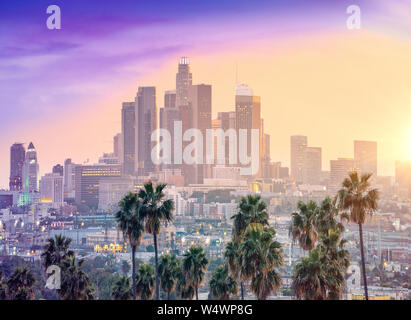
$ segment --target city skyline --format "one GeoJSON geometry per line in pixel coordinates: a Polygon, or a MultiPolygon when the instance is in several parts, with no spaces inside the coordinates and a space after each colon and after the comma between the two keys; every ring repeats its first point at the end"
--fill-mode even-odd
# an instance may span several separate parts
{"type": "MultiPolygon", "coordinates": [[[[133,98],[139,86],[155,85],[157,93],[157,113],[162,104],[163,93],[173,87],[175,80],[175,61],[181,56],[190,56],[194,83],[207,83],[212,85],[213,112],[212,119],[217,119],[217,113],[233,110],[236,80],[247,83],[261,99],[261,114],[265,121],[265,132],[270,134],[271,158],[289,167],[289,136],[297,134],[308,135],[311,145],[322,147],[323,169],[329,169],[329,160],[345,157],[353,157],[352,140],[378,141],[379,175],[394,175],[395,161],[411,161],[411,127],[407,121],[411,116],[409,107],[411,99],[408,86],[411,80],[410,59],[408,4],[400,1],[390,3],[359,1],[364,16],[361,30],[351,31],[345,28],[346,8],[341,2],[314,4],[308,1],[309,11],[264,2],[260,7],[252,7],[248,1],[238,8],[238,16],[227,15],[230,1],[219,5],[213,2],[200,15],[201,8],[189,8],[179,13],[184,25],[192,24],[191,33],[184,33],[181,25],[172,20],[166,36],[159,30],[167,22],[147,19],[137,26],[129,21],[122,10],[113,10],[110,24],[117,25],[116,34],[101,34],[102,23],[98,20],[105,13],[95,12],[88,31],[80,34],[81,19],[74,19],[74,13],[83,10],[75,5],[63,8],[63,34],[74,33],[73,43],[58,42],[59,36],[37,26],[38,36],[24,52],[9,51],[19,48],[16,40],[20,34],[18,28],[8,34],[4,42],[7,47],[1,59],[2,65],[9,66],[2,80],[2,105],[12,106],[2,116],[0,121],[2,137],[0,148],[7,153],[12,143],[33,141],[39,154],[40,176],[51,171],[52,166],[71,157],[75,163],[95,162],[102,153],[112,151],[112,136],[120,132],[121,122],[118,110],[122,102],[133,98]],[[193,18],[216,14],[217,9],[224,9],[224,17],[217,15],[215,26],[204,25],[201,21],[194,22],[193,18]],[[159,49],[154,51],[127,43],[131,39],[148,39],[152,39],[146,44],[159,49]],[[251,18],[255,25],[239,26],[239,16],[251,18]],[[397,20],[388,29],[385,17],[397,20]],[[95,62],[90,62],[90,51],[94,54],[95,62]],[[172,46],[176,41],[184,46],[172,46]],[[249,46],[244,47],[244,36],[249,46]],[[102,69],[110,63],[107,72],[102,69]],[[305,13],[307,19],[299,19],[305,13]],[[105,52],[109,47],[117,49],[105,52]],[[69,73],[66,67],[73,65],[69,73]],[[354,111],[357,117],[350,117],[354,111]],[[217,35],[223,30],[224,36],[217,35]]],[[[0,187],[7,188],[9,181],[9,156],[0,158],[0,187]]],[[[161,6],[158,16],[166,20],[168,8],[161,6]]],[[[9,5],[4,12],[18,12],[17,8],[9,5]]],[[[23,25],[30,26],[35,23],[29,18],[23,25]]],[[[39,9],[33,3],[32,12],[39,9]]]]}

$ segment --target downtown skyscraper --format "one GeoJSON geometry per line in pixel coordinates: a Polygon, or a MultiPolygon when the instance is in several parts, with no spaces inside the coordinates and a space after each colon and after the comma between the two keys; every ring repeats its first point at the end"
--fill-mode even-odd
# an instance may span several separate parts
{"type": "Polygon", "coordinates": [[[354,159],[356,163],[356,167],[363,173],[372,173],[375,179],[377,175],[377,142],[371,141],[360,141],[356,140],[354,143],[354,159]]]}
{"type": "Polygon", "coordinates": [[[136,141],[136,135],[135,112],[135,102],[123,102],[122,105],[121,117],[122,127],[121,137],[123,141],[122,144],[123,149],[122,150],[123,154],[122,158],[123,162],[123,174],[127,174],[129,175],[135,173],[136,141]]]}
{"type": "Polygon", "coordinates": [[[39,192],[39,165],[37,161],[37,153],[35,147],[31,141],[26,152],[25,161],[23,167],[23,192],[39,192]]]}
{"type": "Polygon", "coordinates": [[[23,167],[25,159],[25,149],[22,143],[14,143],[10,149],[10,168],[9,189],[12,191],[21,191],[23,182],[23,167]]]}
{"type": "Polygon", "coordinates": [[[303,175],[304,157],[304,153],[307,146],[307,136],[299,135],[294,135],[290,137],[291,151],[290,157],[291,161],[291,175],[294,181],[297,185],[303,183],[303,175]]]}
{"type": "Polygon", "coordinates": [[[151,152],[156,143],[151,141],[152,134],[157,128],[157,119],[156,96],[156,88],[152,86],[147,86],[145,87],[139,87],[135,101],[135,106],[136,110],[135,115],[135,156],[136,164],[135,169],[138,175],[144,176],[155,171],[155,166],[151,158],[151,152]]]}

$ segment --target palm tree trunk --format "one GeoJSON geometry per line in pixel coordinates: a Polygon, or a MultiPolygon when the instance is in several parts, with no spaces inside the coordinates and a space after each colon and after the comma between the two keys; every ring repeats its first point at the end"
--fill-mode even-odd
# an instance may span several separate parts
{"type": "Polygon", "coordinates": [[[153,236],[153,238],[155,254],[155,282],[156,280],[155,286],[155,290],[156,300],[159,300],[159,286],[158,267],[158,256],[157,239],[157,235],[154,231],[153,236]]]}
{"type": "Polygon", "coordinates": [[[360,244],[361,257],[362,271],[364,284],[365,298],[367,301],[368,299],[368,292],[367,281],[365,265],[365,258],[364,251],[363,238],[362,225],[360,222],[359,226],[360,244]]]}
{"type": "Polygon", "coordinates": [[[241,299],[244,300],[244,285],[243,281],[240,282],[241,290],[241,299]]]}
{"type": "Polygon", "coordinates": [[[136,246],[132,246],[132,285],[133,297],[135,301],[136,299],[136,276],[135,271],[136,273],[135,262],[135,258],[136,246]]]}
{"type": "Polygon", "coordinates": [[[198,288],[196,288],[196,300],[199,300],[198,295],[198,288]]]}
{"type": "Polygon", "coordinates": [[[170,300],[170,291],[168,291],[167,294],[167,300],[170,300]]]}

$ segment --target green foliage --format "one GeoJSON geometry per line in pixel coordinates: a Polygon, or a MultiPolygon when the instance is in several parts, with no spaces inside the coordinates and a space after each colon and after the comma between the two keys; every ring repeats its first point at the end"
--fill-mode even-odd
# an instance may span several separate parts
{"type": "Polygon", "coordinates": [[[136,288],[137,296],[138,296],[143,300],[148,300],[152,298],[154,294],[154,288],[155,282],[154,269],[152,265],[142,264],[141,264],[136,275],[136,288]]]}
{"type": "Polygon", "coordinates": [[[112,292],[112,296],[113,300],[131,300],[133,299],[133,295],[132,290],[130,283],[130,279],[123,276],[122,277],[118,279],[118,281],[114,284],[112,292]]]}
{"type": "Polygon", "coordinates": [[[204,278],[206,270],[207,270],[208,260],[205,255],[203,248],[198,246],[192,245],[183,255],[182,269],[185,276],[186,284],[189,287],[193,286],[196,296],[197,301],[198,299],[198,290],[204,278]]]}
{"type": "Polygon", "coordinates": [[[229,300],[230,295],[237,295],[237,284],[234,278],[229,275],[228,268],[223,266],[219,266],[213,273],[209,284],[210,286],[210,295],[212,299],[223,300],[229,300]]]}

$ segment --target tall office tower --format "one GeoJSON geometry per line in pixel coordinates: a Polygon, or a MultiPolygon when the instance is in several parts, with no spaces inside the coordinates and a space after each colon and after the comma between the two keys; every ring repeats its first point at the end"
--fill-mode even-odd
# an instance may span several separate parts
{"type": "Polygon", "coordinates": [[[41,178],[40,183],[40,187],[41,201],[43,202],[52,203],[53,207],[58,208],[63,205],[64,197],[64,193],[63,176],[58,173],[48,173],[41,178]]]}
{"type": "Polygon", "coordinates": [[[373,173],[373,178],[376,178],[377,174],[377,142],[369,141],[354,141],[354,157],[356,164],[357,168],[363,173],[373,173]]]}
{"type": "Polygon", "coordinates": [[[179,61],[178,69],[178,73],[176,75],[176,99],[175,104],[177,108],[188,105],[188,92],[189,88],[192,84],[192,74],[190,71],[189,59],[186,57],[181,57],[179,61]]]}
{"type": "Polygon", "coordinates": [[[210,166],[205,164],[206,154],[206,130],[212,128],[211,122],[212,102],[212,89],[211,85],[200,84],[198,85],[193,85],[189,87],[189,104],[192,109],[192,118],[193,128],[199,129],[201,131],[203,138],[203,161],[204,165],[198,164],[194,164],[195,174],[194,183],[202,184],[204,177],[212,177],[212,171],[210,166]]]}
{"type": "Polygon", "coordinates": [[[408,162],[396,161],[395,166],[395,180],[399,187],[408,191],[408,194],[411,199],[411,162],[408,162]]]}
{"type": "MultiPolygon", "coordinates": [[[[235,111],[232,111],[228,112],[218,112],[217,120],[219,121],[219,124],[216,123],[214,129],[220,128],[221,129],[225,132],[230,129],[236,129],[236,113],[235,111]]],[[[226,166],[230,166],[229,161],[229,138],[225,136],[225,164],[226,166]]],[[[215,150],[215,155],[217,154],[215,150]]]]}
{"type": "Polygon", "coordinates": [[[123,144],[122,142],[123,150],[123,173],[127,175],[134,174],[136,170],[135,164],[136,160],[135,156],[136,154],[136,134],[137,130],[135,129],[136,125],[136,102],[123,102],[122,107],[122,133],[121,133],[123,144]]]}
{"type": "Polygon", "coordinates": [[[123,163],[123,142],[122,135],[123,134],[119,133],[113,137],[113,152],[115,156],[119,159],[120,163],[123,163]]]}
{"type": "Polygon", "coordinates": [[[22,185],[23,177],[22,179],[23,171],[23,167],[25,159],[25,149],[22,143],[14,143],[10,149],[10,172],[9,187],[10,191],[22,191],[22,185]]]}
{"type": "Polygon", "coordinates": [[[358,170],[355,165],[355,160],[352,158],[339,158],[336,160],[330,160],[330,189],[331,191],[335,191],[341,188],[344,179],[348,177],[349,172],[358,170]]]}
{"type": "Polygon", "coordinates": [[[101,179],[106,179],[112,177],[121,177],[122,174],[120,165],[94,164],[96,165],[85,165],[77,166],[75,170],[75,202],[78,204],[84,204],[91,208],[97,208],[99,199],[99,184],[101,179]]]}
{"type": "Polygon", "coordinates": [[[135,125],[136,129],[135,145],[136,155],[135,154],[137,174],[143,176],[155,171],[155,166],[151,158],[151,152],[157,142],[151,142],[151,136],[153,131],[157,129],[156,91],[156,87],[139,87],[137,93],[135,105],[136,109],[135,125]]]}
{"type": "MultiPolygon", "coordinates": [[[[251,156],[252,147],[251,144],[251,129],[259,129],[259,148],[260,152],[259,157],[261,156],[262,143],[261,112],[261,104],[259,96],[254,96],[252,89],[245,84],[237,84],[236,87],[235,105],[236,107],[236,127],[238,138],[240,133],[238,133],[240,129],[247,129],[247,150],[248,156],[251,156]]],[[[261,161],[259,158],[259,164],[261,161]]]]}
{"type": "Polygon", "coordinates": [[[23,190],[26,192],[39,192],[39,166],[37,160],[37,153],[34,146],[31,141],[26,152],[25,161],[23,167],[23,190]]]}
{"type": "Polygon", "coordinates": [[[73,163],[71,159],[69,158],[65,160],[64,165],[64,197],[67,198],[74,198],[75,186],[75,168],[81,165],[73,163]]]}
{"type": "Polygon", "coordinates": [[[293,135],[295,136],[291,136],[291,175],[294,181],[297,185],[303,183],[303,175],[304,155],[304,151],[307,146],[307,136],[297,135],[293,135]]]}
{"type": "Polygon", "coordinates": [[[162,168],[179,168],[182,166],[179,164],[175,164],[174,157],[174,125],[175,121],[181,121],[180,112],[178,108],[166,108],[166,107],[160,109],[160,128],[163,129],[167,130],[170,134],[171,140],[171,164],[167,165],[163,165],[162,168]]]}
{"type": "Polygon", "coordinates": [[[303,184],[307,184],[316,185],[320,184],[321,173],[322,169],[322,149],[317,147],[306,147],[304,150],[302,177],[303,179],[303,184]]]}
{"type": "Polygon", "coordinates": [[[64,175],[63,170],[64,172],[63,166],[59,164],[56,164],[58,165],[53,166],[52,171],[52,173],[56,173],[62,176],[64,175]]]}
{"type": "Polygon", "coordinates": [[[164,101],[164,107],[168,109],[169,108],[175,108],[177,107],[176,102],[176,90],[167,90],[166,92],[165,90],[164,101]]]}

